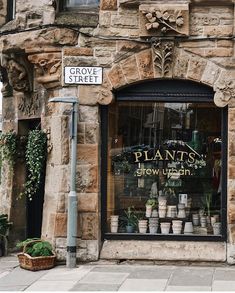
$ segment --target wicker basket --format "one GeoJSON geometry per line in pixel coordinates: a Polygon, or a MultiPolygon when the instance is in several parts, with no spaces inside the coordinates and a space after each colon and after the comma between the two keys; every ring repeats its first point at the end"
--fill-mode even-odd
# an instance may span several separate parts
{"type": "Polygon", "coordinates": [[[17,256],[18,256],[19,263],[21,268],[26,269],[31,271],[35,271],[53,268],[55,264],[55,260],[56,256],[55,255],[49,256],[47,256],[33,257],[26,253],[25,252],[27,246],[35,242],[39,242],[42,240],[35,240],[28,242],[23,248],[23,252],[18,254],[17,256]]]}

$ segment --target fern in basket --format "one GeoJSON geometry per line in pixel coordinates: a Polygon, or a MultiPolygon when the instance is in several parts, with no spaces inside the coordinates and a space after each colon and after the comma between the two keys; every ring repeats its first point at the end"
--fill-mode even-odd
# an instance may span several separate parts
{"type": "Polygon", "coordinates": [[[17,245],[18,248],[24,248],[26,245],[25,253],[26,253],[33,257],[46,256],[52,256],[53,254],[52,248],[51,244],[47,241],[42,240],[38,238],[33,238],[31,239],[26,239],[26,240],[19,243],[17,245]]]}

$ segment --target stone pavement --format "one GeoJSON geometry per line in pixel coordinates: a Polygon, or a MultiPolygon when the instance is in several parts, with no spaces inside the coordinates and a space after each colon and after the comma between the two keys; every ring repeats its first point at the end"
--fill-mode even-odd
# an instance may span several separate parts
{"type": "Polygon", "coordinates": [[[182,265],[178,266],[172,265],[150,265],[134,263],[135,264],[112,264],[99,262],[91,264],[83,264],[74,269],[68,269],[64,266],[57,266],[50,270],[32,272],[19,268],[16,258],[12,257],[0,257],[0,291],[235,291],[235,266],[218,265],[214,266],[208,264],[203,266],[195,265],[182,265]]]}

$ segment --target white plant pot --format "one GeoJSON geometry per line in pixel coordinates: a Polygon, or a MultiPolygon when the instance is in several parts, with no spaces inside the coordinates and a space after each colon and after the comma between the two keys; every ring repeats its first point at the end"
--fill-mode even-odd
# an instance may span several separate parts
{"type": "Polygon", "coordinates": [[[180,226],[172,226],[173,234],[181,234],[182,229],[182,225],[180,226]]]}
{"type": "Polygon", "coordinates": [[[216,235],[221,235],[221,223],[219,222],[215,223],[214,222],[213,229],[213,234],[216,235]]]}
{"type": "Polygon", "coordinates": [[[184,234],[193,234],[193,230],[194,232],[193,227],[193,226],[192,222],[185,222],[184,230],[184,234]]]}
{"type": "Polygon", "coordinates": [[[161,223],[160,225],[161,229],[161,233],[164,234],[169,234],[171,223],[161,223]]]}
{"type": "Polygon", "coordinates": [[[111,224],[111,233],[117,233],[118,231],[118,224],[111,224]]]}
{"type": "Polygon", "coordinates": [[[149,233],[152,234],[156,234],[157,232],[158,226],[149,226],[149,233]]]}
{"type": "Polygon", "coordinates": [[[151,217],[152,211],[152,206],[150,205],[146,205],[146,216],[147,218],[151,217]]]}
{"type": "Polygon", "coordinates": [[[207,220],[206,216],[201,216],[200,220],[201,224],[201,227],[206,228],[207,226],[207,220]]]}
{"type": "Polygon", "coordinates": [[[155,208],[152,212],[152,215],[151,216],[155,218],[159,217],[158,216],[158,212],[155,208]]]}
{"type": "Polygon", "coordinates": [[[193,214],[192,217],[192,221],[194,226],[199,226],[199,214],[193,214]]]}
{"type": "Polygon", "coordinates": [[[166,207],[159,207],[159,218],[165,218],[166,216],[166,207]]]}

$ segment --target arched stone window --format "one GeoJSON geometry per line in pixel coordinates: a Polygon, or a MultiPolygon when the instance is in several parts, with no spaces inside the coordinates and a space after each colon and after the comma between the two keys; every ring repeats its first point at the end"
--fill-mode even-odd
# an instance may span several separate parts
{"type": "Polygon", "coordinates": [[[197,240],[222,241],[226,236],[226,135],[226,109],[217,108],[213,101],[214,93],[212,88],[190,81],[164,79],[148,81],[126,87],[116,92],[116,101],[103,110],[102,132],[103,142],[102,167],[103,173],[102,178],[103,212],[104,239],[164,239],[191,240],[197,238],[197,240]],[[137,225],[140,219],[144,220],[140,226],[137,225]]]}

